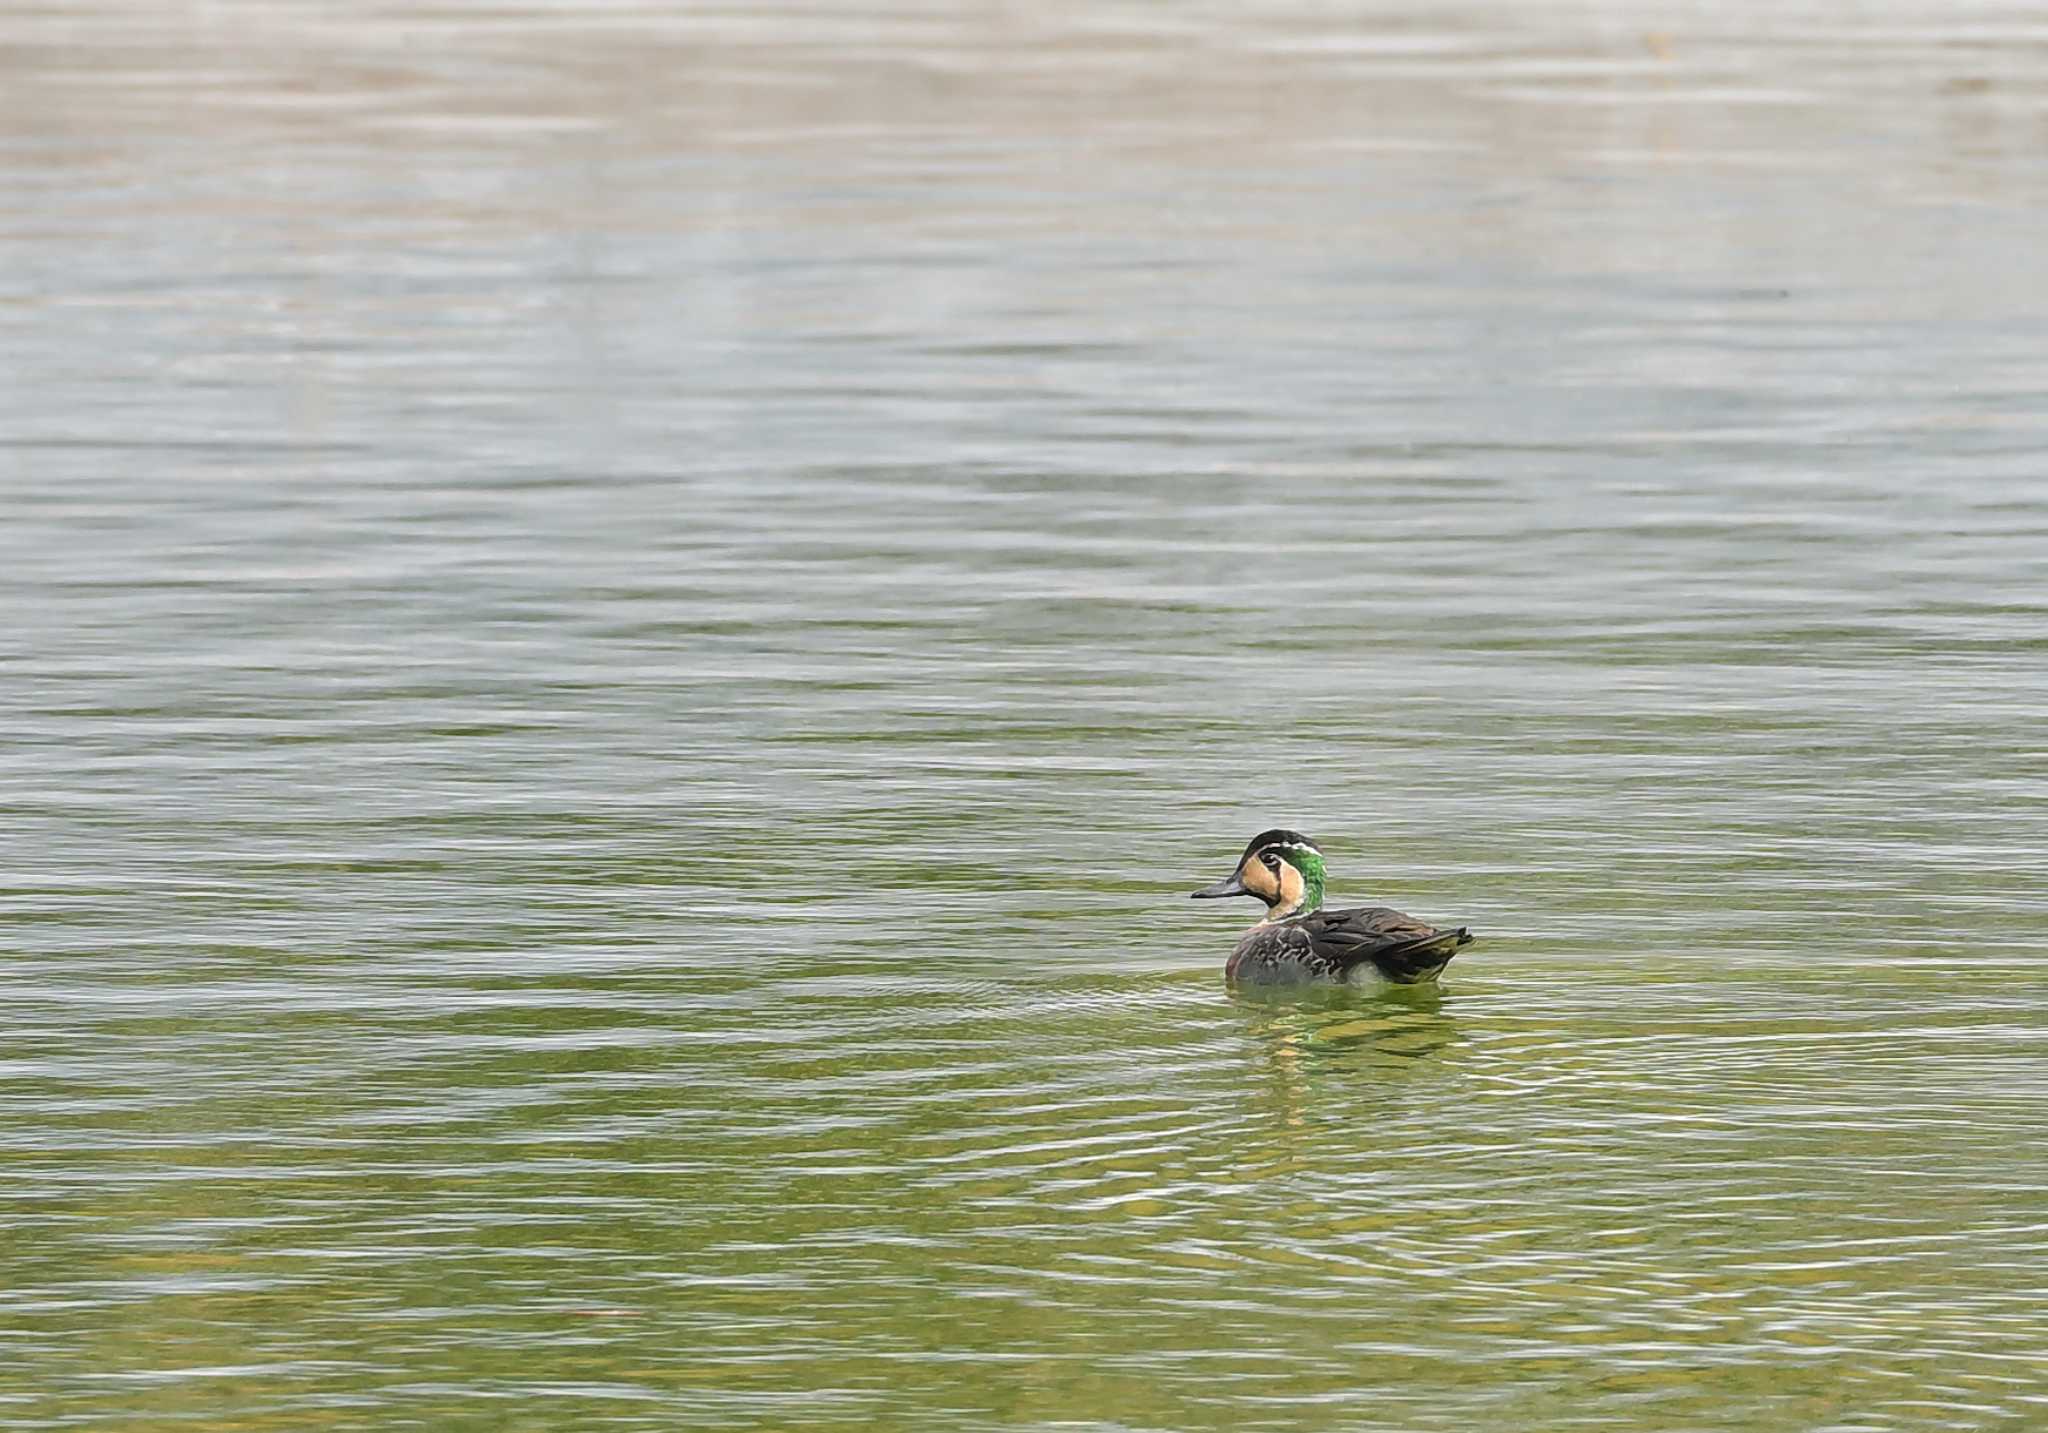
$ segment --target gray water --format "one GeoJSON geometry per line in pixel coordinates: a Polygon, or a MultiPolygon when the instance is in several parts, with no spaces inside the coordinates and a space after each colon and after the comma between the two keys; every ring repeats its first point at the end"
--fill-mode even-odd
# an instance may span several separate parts
{"type": "Polygon", "coordinates": [[[2048,24],[2020,4],[826,6],[81,4],[0,17],[0,722],[0,1428],[1849,1430],[2048,1427],[2048,404],[2048,24]],[[1260,1002],[1220,981],[1243,911],[1187,902],[1265,825],[1319,838],[1337,902],[1382,901],[1480,932],[1438,989],[1260,1002]]]}

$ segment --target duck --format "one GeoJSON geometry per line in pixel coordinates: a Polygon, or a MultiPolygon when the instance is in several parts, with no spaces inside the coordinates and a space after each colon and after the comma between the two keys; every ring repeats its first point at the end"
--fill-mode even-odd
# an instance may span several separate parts
{"type": "Polygon", "coordinates": [[[1235,985],[1284,985],[1318,981],[1353,982],[1378,980],[1405,985],[1435,980],[1457,951],[1474,939],[1468,927],[1441,928],[1385,906],[1323,910],[1326,871],[1323,854],[1316,842],[1296,831],[1275,827],[1251,838],[1231,875],[1190,895],[1197,900],[1251,895],[1267,904],[1267,915],[1243,935],[1226,965],[1226,980],[1235,985]]]}

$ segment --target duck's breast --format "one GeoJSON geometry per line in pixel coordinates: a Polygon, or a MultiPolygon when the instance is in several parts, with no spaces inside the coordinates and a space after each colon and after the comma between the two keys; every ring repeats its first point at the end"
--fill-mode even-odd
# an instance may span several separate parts
{"type": "Polygon", "coordinates": [[[1298,983],[1314,979],[1318,972],[1309,958],[1309,947],[1305,941],[1290,940],[1288,927],[1255,926],[1241,938],[1226,967],[1226,976],[1231,982],[1249,984],[1279,984],[1298,983]]]}

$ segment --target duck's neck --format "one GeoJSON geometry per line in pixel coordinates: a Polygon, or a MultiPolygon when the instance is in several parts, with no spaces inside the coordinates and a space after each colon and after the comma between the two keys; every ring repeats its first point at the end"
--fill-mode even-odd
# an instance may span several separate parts
{"type": "Polygon", "coordinates": [[[1262,924],[1276,923],[1306,915],[1319,909],[1324,901],[1325,871],[1321,857],[1304,852],[1299,858],[1299,865],[1283,864],[1281,868],[1281,897],[1270,909],[1262,924]]]}

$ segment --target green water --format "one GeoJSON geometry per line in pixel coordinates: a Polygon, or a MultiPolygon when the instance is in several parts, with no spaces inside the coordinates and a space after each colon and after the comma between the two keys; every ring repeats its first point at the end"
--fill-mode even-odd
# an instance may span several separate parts
{"type": "Polygon", "coordinates": [[[0,16],[0,603],[0,995],[0,1429],[863,1429],[1899,1430],[2048,1427],[2048,409],[2044,32],[2020,6],[1610,7],[734,8],[88,4],[0,16]],[[1383,902],[1479,932],[1439,988],[1260,1001],[1227,993],[1220,969],[1247,910],[1185,899],[1276,823],[1323,844],[1334,903],[1383,902]]]}

